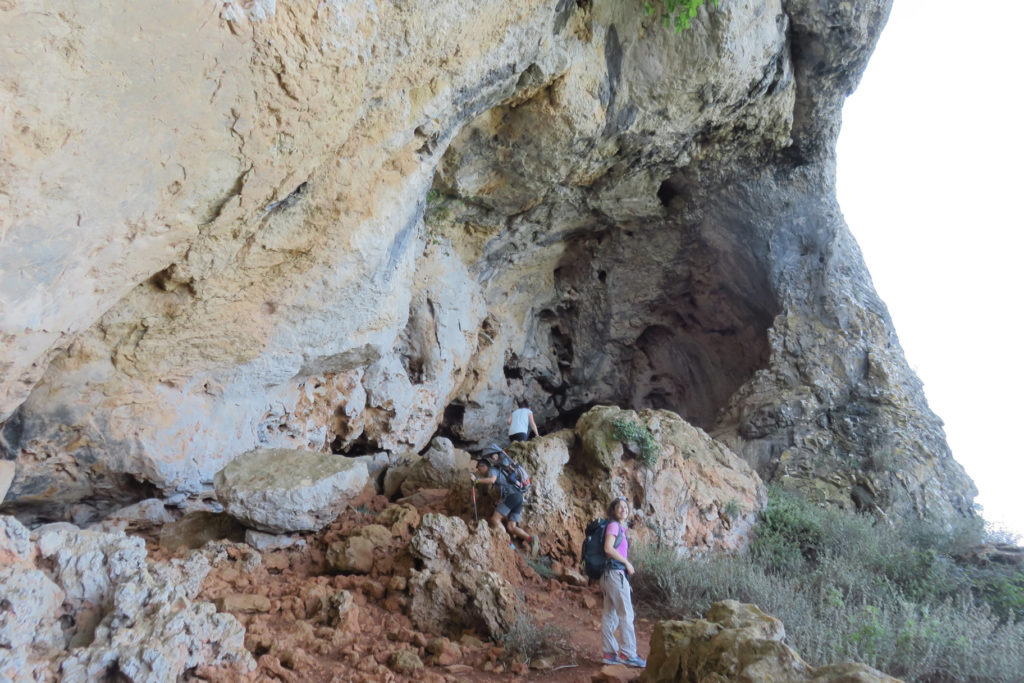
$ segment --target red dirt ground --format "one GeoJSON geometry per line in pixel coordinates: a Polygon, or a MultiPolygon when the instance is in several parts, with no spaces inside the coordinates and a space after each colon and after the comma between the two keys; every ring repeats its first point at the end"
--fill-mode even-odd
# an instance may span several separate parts
{"type": "MultiPolygon", "coordinates": [[[[246,647],[257,661],[259,668],[245,676],[225,667],[201,667],[186,674],[185,681],[247,682],[280,681],[308,683],[377,682],[477,683],[483,681],[538,681],[572,683],[599,680],[625,681],[638,678],[643,671],[622,666],[604,666],[600,661],[601,592],[596,583],[583,588],[540,576],[522,560],[520,564],[525,604],[535,623],[562,631],[568,639],[545,664],[532,662],[548,668],[530,668],[478,634],[448,634],[447,641],[436,641],[437,635],[416,631],[403,611],[408,597],[392,583],[392,574],[400,574],[411,560],[404,552],[405,542],[395,543],[392,555],[376,557],[374,570],[368,575],[347,575],[326,573],[323,557],[324,540],[342,535],[373,520],[373,514],[388,503],[378,496],[360,513],[352,508],[321,534],[306,536],[307,547],[262,553],[260,566],[252,570],[251,554],[256,552],[240,544],[229,547],[230,560],[215,567],[205,580],[199,599],[221,602],[218,607],[235,615],[246,628],[246,647]],[[357,607],[344,622],[332,624],[326,612],[330,597],[341,589],[349,590],[357,607]],[[425,668],[398,672],[392,659],[399,650],[414,651],[425,668]]],[[[654,621],[639,607],[635,625],[640,655],[647,656],[654,621]]],[[[150,555],[163,560],[171,555],[150,542],[150,555]]]]}

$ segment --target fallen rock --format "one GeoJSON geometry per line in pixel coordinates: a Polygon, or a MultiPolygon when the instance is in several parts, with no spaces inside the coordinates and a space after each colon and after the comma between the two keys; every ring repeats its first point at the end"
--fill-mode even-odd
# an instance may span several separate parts
{"type": "Polygon", "coordinates": [[[295,547],[306,547],[306,540],[295,536],[264,533],[250,529],[245,531],[244,539],[246,543],[255,549],[261,552],[265,552],[295,547]]]}
{"type": "Polygon", "coordinates": [[[349,502],[360,494],[369,482],[368,470],[364,462],[344,457],[300,450],[274,449],[261,449],[239,456],[214,476],[214,485],[218,498],[228,513],[247,526],[269,533],[289,533],[299,531],[318,531],[334,520],[349,502]]]}
{"type": "Polygon", "coordinates": [[[390,529],[379,524],[369,524],[359,529],[357,535],[370,541],[376,547],[383,547],[389,545],[392,540],[392,533],[390,529]]]}
{"type": "Polygon", "coordinates": [[[327,621],[333,627],[344,633],[357,633],[359,629],[359,609],[352,594],[345,590],[340,590],[329,597],[327,612],[327,621]]]}
{"type": "Polygon", "coordinates": [[[234,593],[216,599],[214,602],[218,612],[243,613],[265,613],[270,611],[271,607],[271,602],[267,597],[260,595],[234,593]]]}
{"type": "Polygon", "coordinates": [[[408,456],[387,471],[384,477],[383,493],[389,498],[412,496],[422,489],[443,489],[448,490],[469,487],[468,475],[472,466],[472,461],[469,453],[455,448],[450,440],[444,437],[435,437],[429,449],[422,457],[408,456]]]}
{"type": "Polygon", "coordinates": [[[398,499],[397,503],[412,506],[421,511],[441,512],[448,508],[448,501],[452,492],[446,489],[422,489],[411,495],[398,499]]]}
{"type": "Polygon", "coordinates": [[[623,683],[640,678],[643,673],[641,670],[634,669],[630,669],[623,665],[605,665],[591,679],[592,683],[623,683]]]}
{"type": "MultiPolygon", "coordinates": [[[[31,672],[42,669],[47,661],[53,659],[67,644],[58,620],[65,594],[43,571],[15,564],[0,567],[0,603],[4,606],[0,611],[0,680],[14,681],[24,676],[28,679],[31,672]]],[[[41,680],[33,675],[32,680],[41,680]]]]}
{"type": "Polygon", "coordinates": [[[378,523],[389,527],[393,535],[404,538],[411,535],[419,525],[420,514],[415,506],[408,504],[393,504],[384,509],[377,517],[378,523]]]}
{"type": "Polygon", "coordinates": [[[175,518],[166,508],[164,501],[154,498],[150,498],[120,509],[109,515],[99,523],[89,528],[104,531],[128,530],[135,531],[146,530],[174,522],[175,518]]]}
{"type": "Polygon", "coordinates": [[[388,658],[388,666],[395,672],[407,675],[413,675],[424,668],[423,663],[415,651],[407,648],[403,648],[391,654],[388,658]]]}
{"type": "Polygon", "coordinates": [[[458,663],[462,657],[461,648],[455,643],[444,637],[437,637],[426,644],[426,651],[432,655],[434,665],[445,667],[458,663]]]}
{"type": "Polygon", "coordinates": [[[330,570],[343,573],[357,573],[366,574],[371,572],[374,562],[374,543],[370,539],[360,536],[355,536],[330,544],[327,549],[325,559],[330,570]]]}
{"type": "MultiPolygon", "coordinates": [[[[665,410],[630,411],[612,407],[598,406],[585,413],[576,424],[575,433],[584,447],[574,452],[568,466],[593,476],[592,491],[606,501],[623,494],[630,500],[633,535],[631,541],[651,541],[686,552],[704,552],[737,550],[745,546],[758,514],[767,502],[766,489],[756,471],[727,447],[676,414],[665,410]],[[655,462],[648,467],[640,461],[640,446],[628,440],[624,442],[615,437],[616,424],[626,424],[649,436],[659,453],[655,462]]],[[[589,511],[592,516],[603,516],[605,503],[589,511]]]]}
{"type": "Polygon", "coordinates": [[[422,569],[411,569],[409,617],[417,628],[429,633],[442,633],[462,628],[478,629],[493,638],[506,631],[515,620],[520,608],[519,596],[510,579],[522,580],[516,554],[508,545],[508,537],[503,530],[493,530],[485,523],[479,523],[471,530],[462,519],[433,513],[423,515],[419,528],[410,543],[410,553],[422,562],[422,569]]]}
{"type": "Polygon", "coordinates": [[[860,683],[898,683],[896,679],[865,665],[846,663],[816,668],[806,663],[795,650],[784,644],[785,630],[781,621],[764,613],[753,605],[728,600],[714,603],[701,620],[660,622],[655,626],[644,679],[645,683],[672,682],[686,680],[757,681],[785,681],[795,683],[802,681],[856,681],[860,683]]]}
{"type": "Polygon", "coordinates": [[[172,551],[180,548],[197,549],[211,541],[226,540],[239,543],[245,539],[246,529],[234,518],[225,514],[200,511],[186,513],[180,520],[164,525],[159,531],[159,547],[172,551]]]}

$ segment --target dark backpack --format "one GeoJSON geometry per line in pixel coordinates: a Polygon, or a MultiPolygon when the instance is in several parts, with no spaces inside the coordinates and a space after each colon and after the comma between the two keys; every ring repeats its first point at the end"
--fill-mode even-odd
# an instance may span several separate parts
{"type": "MultiPolygon", "coordinates": [[[[602,519],[595,519],[588,524],[585,530],[586,535],[583,543],[581,552],[584,570],[587,576],[594,580],[600,578],[609,564],[620,565],[617,561],[612,560],[605,554],[604,545],[606,529],[610,520],[602,519]]],[[[623,540],[624,532],[620,524],[620,529],[613,546],[617,548],[623,540]]]]}
{"type": "Polygon", "coordinates": [[[528,473],[521,465],[517,463],[497,445],[493,444],[483,450],[483,457],[489,465],[497,468],[503,475],[509,486],[514,490],[520,492],[525,492],[529,490],[532,484],[528,473]]]}

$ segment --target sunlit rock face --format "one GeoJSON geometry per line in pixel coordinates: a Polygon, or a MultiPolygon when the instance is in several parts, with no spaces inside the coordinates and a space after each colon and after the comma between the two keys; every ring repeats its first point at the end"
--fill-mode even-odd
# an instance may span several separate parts
{"type": "Polygon", "coordinates": [[[208,492],[215,472],[253,448],[295,448],[351,455],[421,451],[438,432],[470,447],[502,436],[515,399],[528,399],[544,431],[566,425],[594,404],[670,409],[728,444],[762,475],[841,505],[946,516],[969,512],[975,489],[953,459],[834,200],[834,149],[842,102],[858,79],[888,12],[888,2],[844,3],[730,1],[701,14],[693,30],[677,37],[643,14],[641,3],[487,0],[477,3],[249,3],[123,8],[121,3],[52,3],[47,13],[0,9],[11,49],[1,79],[4,145],[0,333],[0,447],[17,468],[3,507],[28,519],[88,519],[103,507],[148,497],[208,492]]]}

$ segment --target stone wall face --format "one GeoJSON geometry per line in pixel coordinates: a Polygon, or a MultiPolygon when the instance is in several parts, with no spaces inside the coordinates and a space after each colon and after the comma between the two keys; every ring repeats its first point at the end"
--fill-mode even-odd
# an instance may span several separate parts
{"type": "Polygon", "coordinates": [[[729,2],[702,14],[692,31],[676,37],[631,3],[518,0],[465,3],[169,3],[137,10],[118,3],[48,3],[45,12],[0,8],[0,31],[11,37],[0,79],[2,155],[0,253],[0,449],[17,467],[5,508],[63,518],[150,493],[200,493],[230,459],[259,446],[351,454],[420,451],[439,430],[470,446],[503,436],[505,417],[516,398],[528,398],[544,430],[566,425],[595,403],[672,410],[730,445],[766,478],[815,492],[835,503],[946,515],[969,512],[974,487],[949,453],[938,418],[930,412],[834,199],[834,146],[842,100],[853,89],[887,15],[889,3],[729,2]]]}

